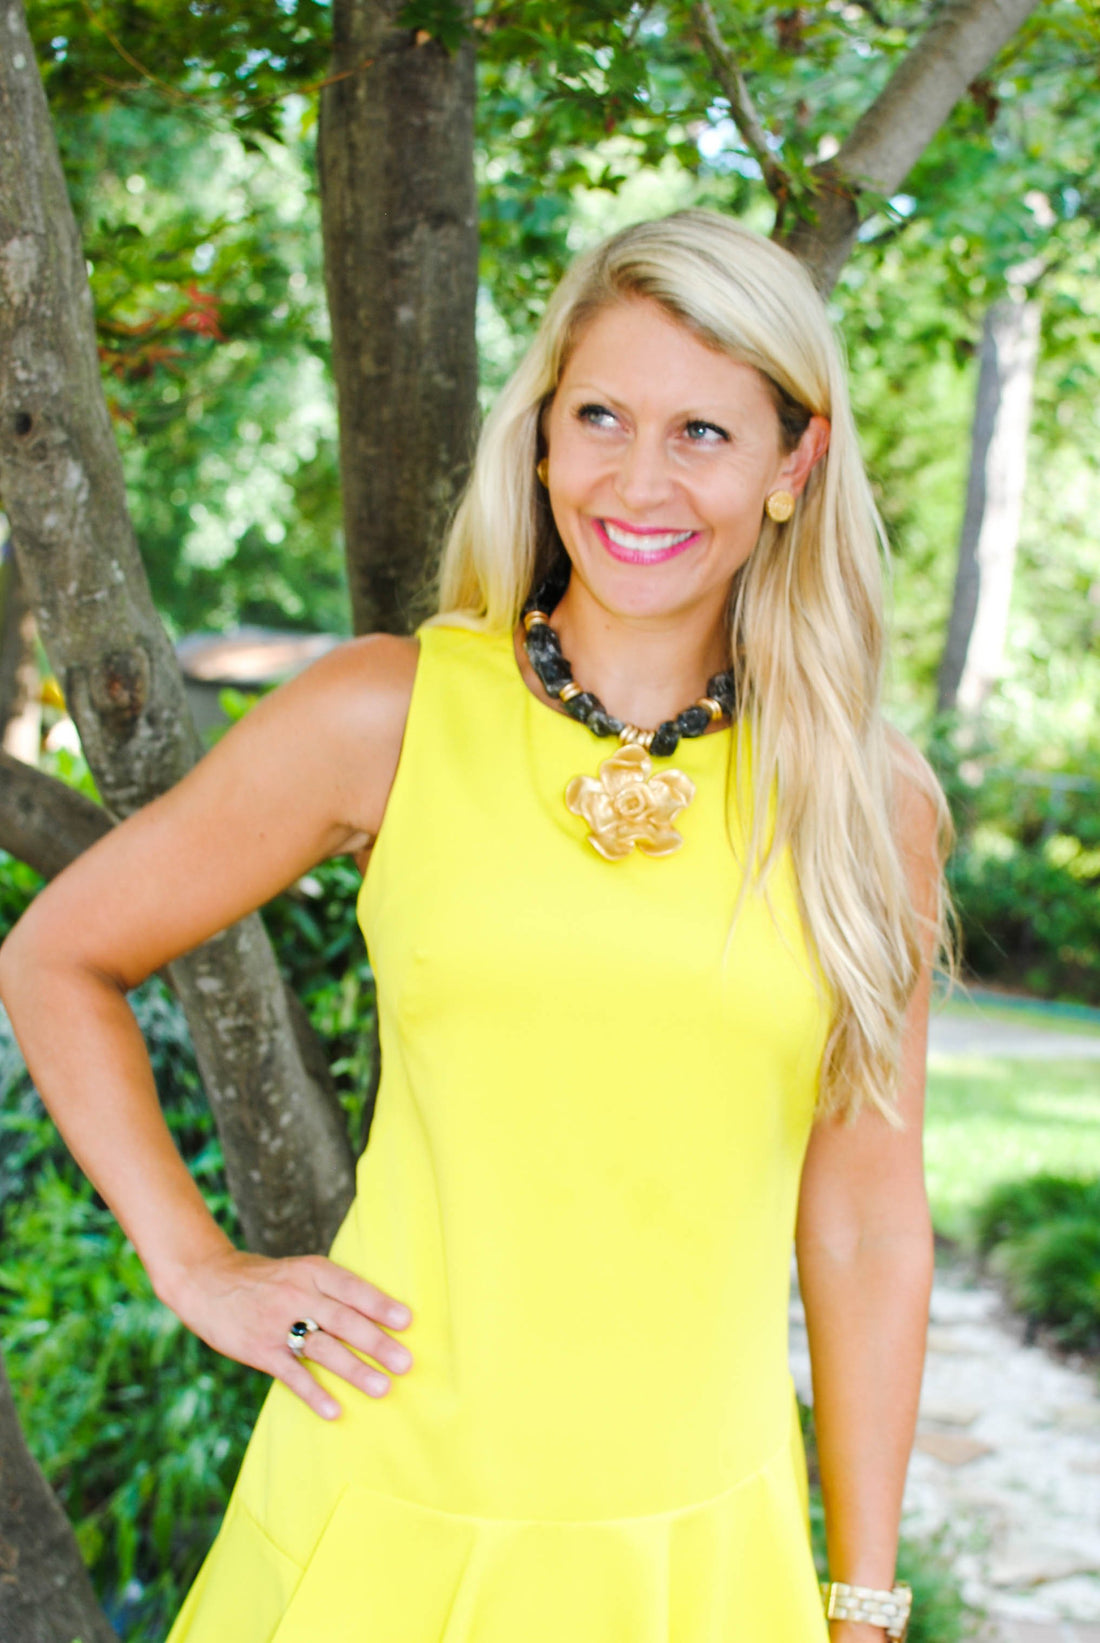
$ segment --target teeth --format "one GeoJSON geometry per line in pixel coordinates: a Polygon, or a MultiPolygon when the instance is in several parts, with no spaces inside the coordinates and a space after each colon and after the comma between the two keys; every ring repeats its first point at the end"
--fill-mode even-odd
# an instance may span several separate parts
{"type": "Polygon", "coordinates": [[[607,535],[614,544],[630,551],[658,552],[679,544],[685,541],[696,533],[691,530],[661,533],[636,533],[603,521],[603,527],[607,535]]]}

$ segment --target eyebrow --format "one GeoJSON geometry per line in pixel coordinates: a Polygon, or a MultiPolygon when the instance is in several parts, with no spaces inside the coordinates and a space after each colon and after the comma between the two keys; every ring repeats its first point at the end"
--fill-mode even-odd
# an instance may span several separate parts
{"type": "MultiPolygon", "coordinates": [[[[566,391],[572,394],[604,401],[612,408],[625,408],[625,403],[596,383],[581,383],[570,384],[566,391]]],[[[731,408],[711,411],[683,409],[673,414],[688,420],[710,421],[716,417],[724,422],[732,420],[734,414],[731,408]]]]}

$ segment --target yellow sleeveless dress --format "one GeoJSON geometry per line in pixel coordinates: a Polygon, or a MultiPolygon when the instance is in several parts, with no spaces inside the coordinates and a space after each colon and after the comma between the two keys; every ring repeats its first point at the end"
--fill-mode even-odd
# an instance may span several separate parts
{"type": "Polygon", "coordinates": [[[377,977],[383,1076],[357,1194],[330,1254],[410,1306],[413,1367],[378,1401],[319,1371],[345,1411],[328,1424],[275,1382],[259,1417],[220,1532],[170,1633],[169,1643],[824,1643],[828,1637],[809,1548],[805,1464],[787,1361],[789,1266],[800,1171],[810,1127],[827,1020],[799,923],[790,863],[782,863],[766,899],[751,896],[725,950],[741,870],[727,823],[727,777],[735,730],[683,741],[664,767],[685,770],[698,792],[676,823],[684,847],[666,858],[601,859],[562,800],[570,777],[594,772],[615,747],[534,697],[519,674],[510,636],[430,624],[420,631],[421,648],[399,768],[357,907],[377,977]]]}

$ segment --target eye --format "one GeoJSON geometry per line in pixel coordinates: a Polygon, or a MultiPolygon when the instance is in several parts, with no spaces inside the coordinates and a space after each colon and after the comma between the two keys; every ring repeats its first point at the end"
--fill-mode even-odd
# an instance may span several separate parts
{"type": "Polygon", "coordinates": [[[617,419],[612,411],[599,403],[586,403],[577,408],[576,415],[579,420],[595,427],[608,427],[614,425],[617,419]]]}
{"type": "Polygon", "coordinates": [[[698,419],[694,419],[685,424],[684,431],[690,442],[702,445],[723,443],[729,440],[729,434],[718,425],[698,419]]]}

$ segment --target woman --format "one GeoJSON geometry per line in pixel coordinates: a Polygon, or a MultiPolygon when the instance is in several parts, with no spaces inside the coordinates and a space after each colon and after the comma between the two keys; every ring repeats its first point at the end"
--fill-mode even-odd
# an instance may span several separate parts
{"type": "Polygon", "coordinates": [[[881,721],[878,531],[824,306],[789,255],[716,214],[690,211],[625,230],[579,261],[553,298],[537,340],[491,416],[443,560],[441,613],[413,639],[354,640],[260,703],[177,788],[114,831],[41,895],[3,948],[0,983],[33,1073],[71,1148],[134,1241],[159,1296],[208,1344],[275,1377],[216,1543],[171,1633],[170,1643],[560,1643],[877,1643],[904,1630],[890,1602],[904,1474],[914,1432],[932,1262],[920,1135],[929,969],[939,937],[942,801],[924,762],[881,721]],[[213,1223],[163,1124],[125,990],[340,851],[365,869],[358,907],[378,980],[384,1078],[356,1199],[328,1257],[270,1260],[235,1250],[213,1223]],[[881,1594],[864,1602],[836,1589],[827,1623],[808,1547],[804,1461],[786,1355],[789,1256],[794,1232],[810,1338],[831,1579],[881,1594]]]}

